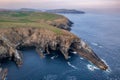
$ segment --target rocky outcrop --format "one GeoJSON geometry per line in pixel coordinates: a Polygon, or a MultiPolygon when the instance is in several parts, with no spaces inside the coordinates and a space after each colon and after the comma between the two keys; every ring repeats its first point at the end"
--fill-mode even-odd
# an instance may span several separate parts
{"type": "Polygon", "coordinates": [[[62,20],[61,18],[59,19],[58,19],[51,21],[47,21],[47,24],[51,25],[58,28],[70,31],[72,26],[73,22],[63,16],[62,20]]]}
{"type": "Polygon", "coordinates": [[[35,47],[37,52],[39,53],[42,58],[44,57],[44,53],[51,54],[51,51],[56,50],[60,51],[64,56],[66,60],[67,59],[69,58],[69,52],[71,51],[79,53],[77,54],[79,55],[86,59],[90,61],[98,67],[103,70],[106,70],[108,68],[104,62],[100,59],[88,45],[79,38],[73,34],[68,31],[59,29],[60,30],[59,33],[55,31],[47,30],[49,29],[39,28],[10,28],[6,29],[0,29],[0,59],[7,58],[11,58],[9,59],[15,61],[18,66],[20,66],[22,63],[22,57],[20,52],[19,49],[23,47],[31,47],[31,46],[35,47]]]}
{"type": "Polygon", "coordinates": [[[8,69],[4,69],[0,68],[0,80],[6,80],[6,76],[7,76],[8,69]]]}
{"type": "Polygon", "coordinates": [[[19,67],[22,63],[22,59],[19,51],[17,50],[16,49],[15,45],[10,42],[6,37],[0,35],[0,59],[7,58],[11,59],[10,60],[14,59],[14,60],[19,67]]]}

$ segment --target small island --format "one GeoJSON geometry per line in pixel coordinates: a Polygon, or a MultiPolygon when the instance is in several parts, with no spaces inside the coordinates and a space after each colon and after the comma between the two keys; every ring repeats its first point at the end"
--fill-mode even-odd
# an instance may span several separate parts
{"type": "Polygon", "coordinates": [[[44,12],[53,13],[58,13],[71,14],[84,14],[85,12],[73,9],[54,9],[52,10],[47,10],[44,12]]]}
{"type": "MultiPolygon", "coordinates": [[[[66,60],[69,59],[69,54],[72,50],[72,52],[77,52],[77,54],[86,59],[90,61],[98,67],[103,70],[106,70],[108,67],[95,53],[85,42],[75,35],[68,30],[70,30],[73,23],[68,19],[65,17],[64,16],[51,13],[42,12],[24,11],[0,11],[0,64],[5,59],[7,59],[13,61],[17,64],[18,67],[22,66],[23,61],[22,60],[22,54],[20,50],[21,48],[28,47],[34,47],[36,48],[36,52],[40,55],[41,58],[44,58],[45,54],[45,53],[50,54],[51,54],[51,51],[60,51],[66,60]]],[[[1,68],[1,64],[0,66],[0,79],[3,80],[5,79],[8,70],[6,69],[1,68]]]]}

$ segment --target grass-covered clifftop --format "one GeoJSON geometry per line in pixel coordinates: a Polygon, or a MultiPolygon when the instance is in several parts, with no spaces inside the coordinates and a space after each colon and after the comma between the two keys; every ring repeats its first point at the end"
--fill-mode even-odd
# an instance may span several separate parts
{"type": "Polygon", "coordinates": [[[70,26],[72,25],[72,22],[68,20],[68,19],[61,15],[54,14],[42,12],[38,12],[22,11],[0,11],[0,28],[15,27],[40,27],[40,28],[44,26],[44,27],[49,28],[49,26],[52,26],[68,30],[70,30],[70,26]]]}

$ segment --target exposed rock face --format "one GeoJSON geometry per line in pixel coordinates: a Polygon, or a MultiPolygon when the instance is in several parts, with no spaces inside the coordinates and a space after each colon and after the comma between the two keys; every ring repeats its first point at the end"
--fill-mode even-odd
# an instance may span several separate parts
{"type": "Polygon", "coordinates": [[[3,36],[0,35],[0,59],[7,58],[13,59],[11,58],[13,58],[17,65],[20,66],[22,63],[22,59],[19,51],[17,50],[16,49],[15,45],[11,43],[8,39],[3,36]]]}
{"type": "Polygon", "coordinates": [[[65,18],[59,19],[57,19],[53,21],[47,21],[48,24],[58,28],[70,31],[71,29],[71,25],[72,27],[73,22],[68,19],[64,17],[65,18]]]}
{"type": "Polygon", "coordinates": [[[8,70],[6,69],[4,69],[0,68],[0,80],[5,80],[7,75],[8,70]]]}
{"type": "Polygon", "coordinates": [[[68,59],[70,50],[71,51],[76,51],[78,54],[86,59],[87,59],[93,63],[98,67],[103,70],[106,70],[108,68],[104,62],[98,57],[88,45],[79,38],[73,34],[68,31],[64,30],[60,30],[61,32],[59,34],[47,29],[33,28],[10,28],[6,29],[0,29],[0,59],[4,58],[8,58],[13,59],[16,63],[16,64],[20,66],[22,63],[22,58],[21,54],[18,50],[19,48],[24,47],[28,47],[32,46],[36,47],[36,51],[40,54],[41,57],[44,57],[44,52],[47,52],[49,55],[51,52],[51,50],[59,50],[64,55],[65,59],[68,59]]]}

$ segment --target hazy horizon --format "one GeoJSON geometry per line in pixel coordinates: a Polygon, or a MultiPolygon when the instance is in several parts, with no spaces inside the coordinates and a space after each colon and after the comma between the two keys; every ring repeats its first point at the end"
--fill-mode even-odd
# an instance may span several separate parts
{"type": "Polygon", "coordinates": [[[45,1],[37,0],[32,1],[34,0],[11,0],[13,1],[5,0],[0,0],[0,8],[5,9],[15,9],[26,8],[41,9],[65,9],[63,8],[67,9],[71,9],[86,10],[100,10],[107,11],[105,10],[110,11],[120,11],[120,6],[119,8],[120,2],[120,0],[43,0],[45,1]]]}

